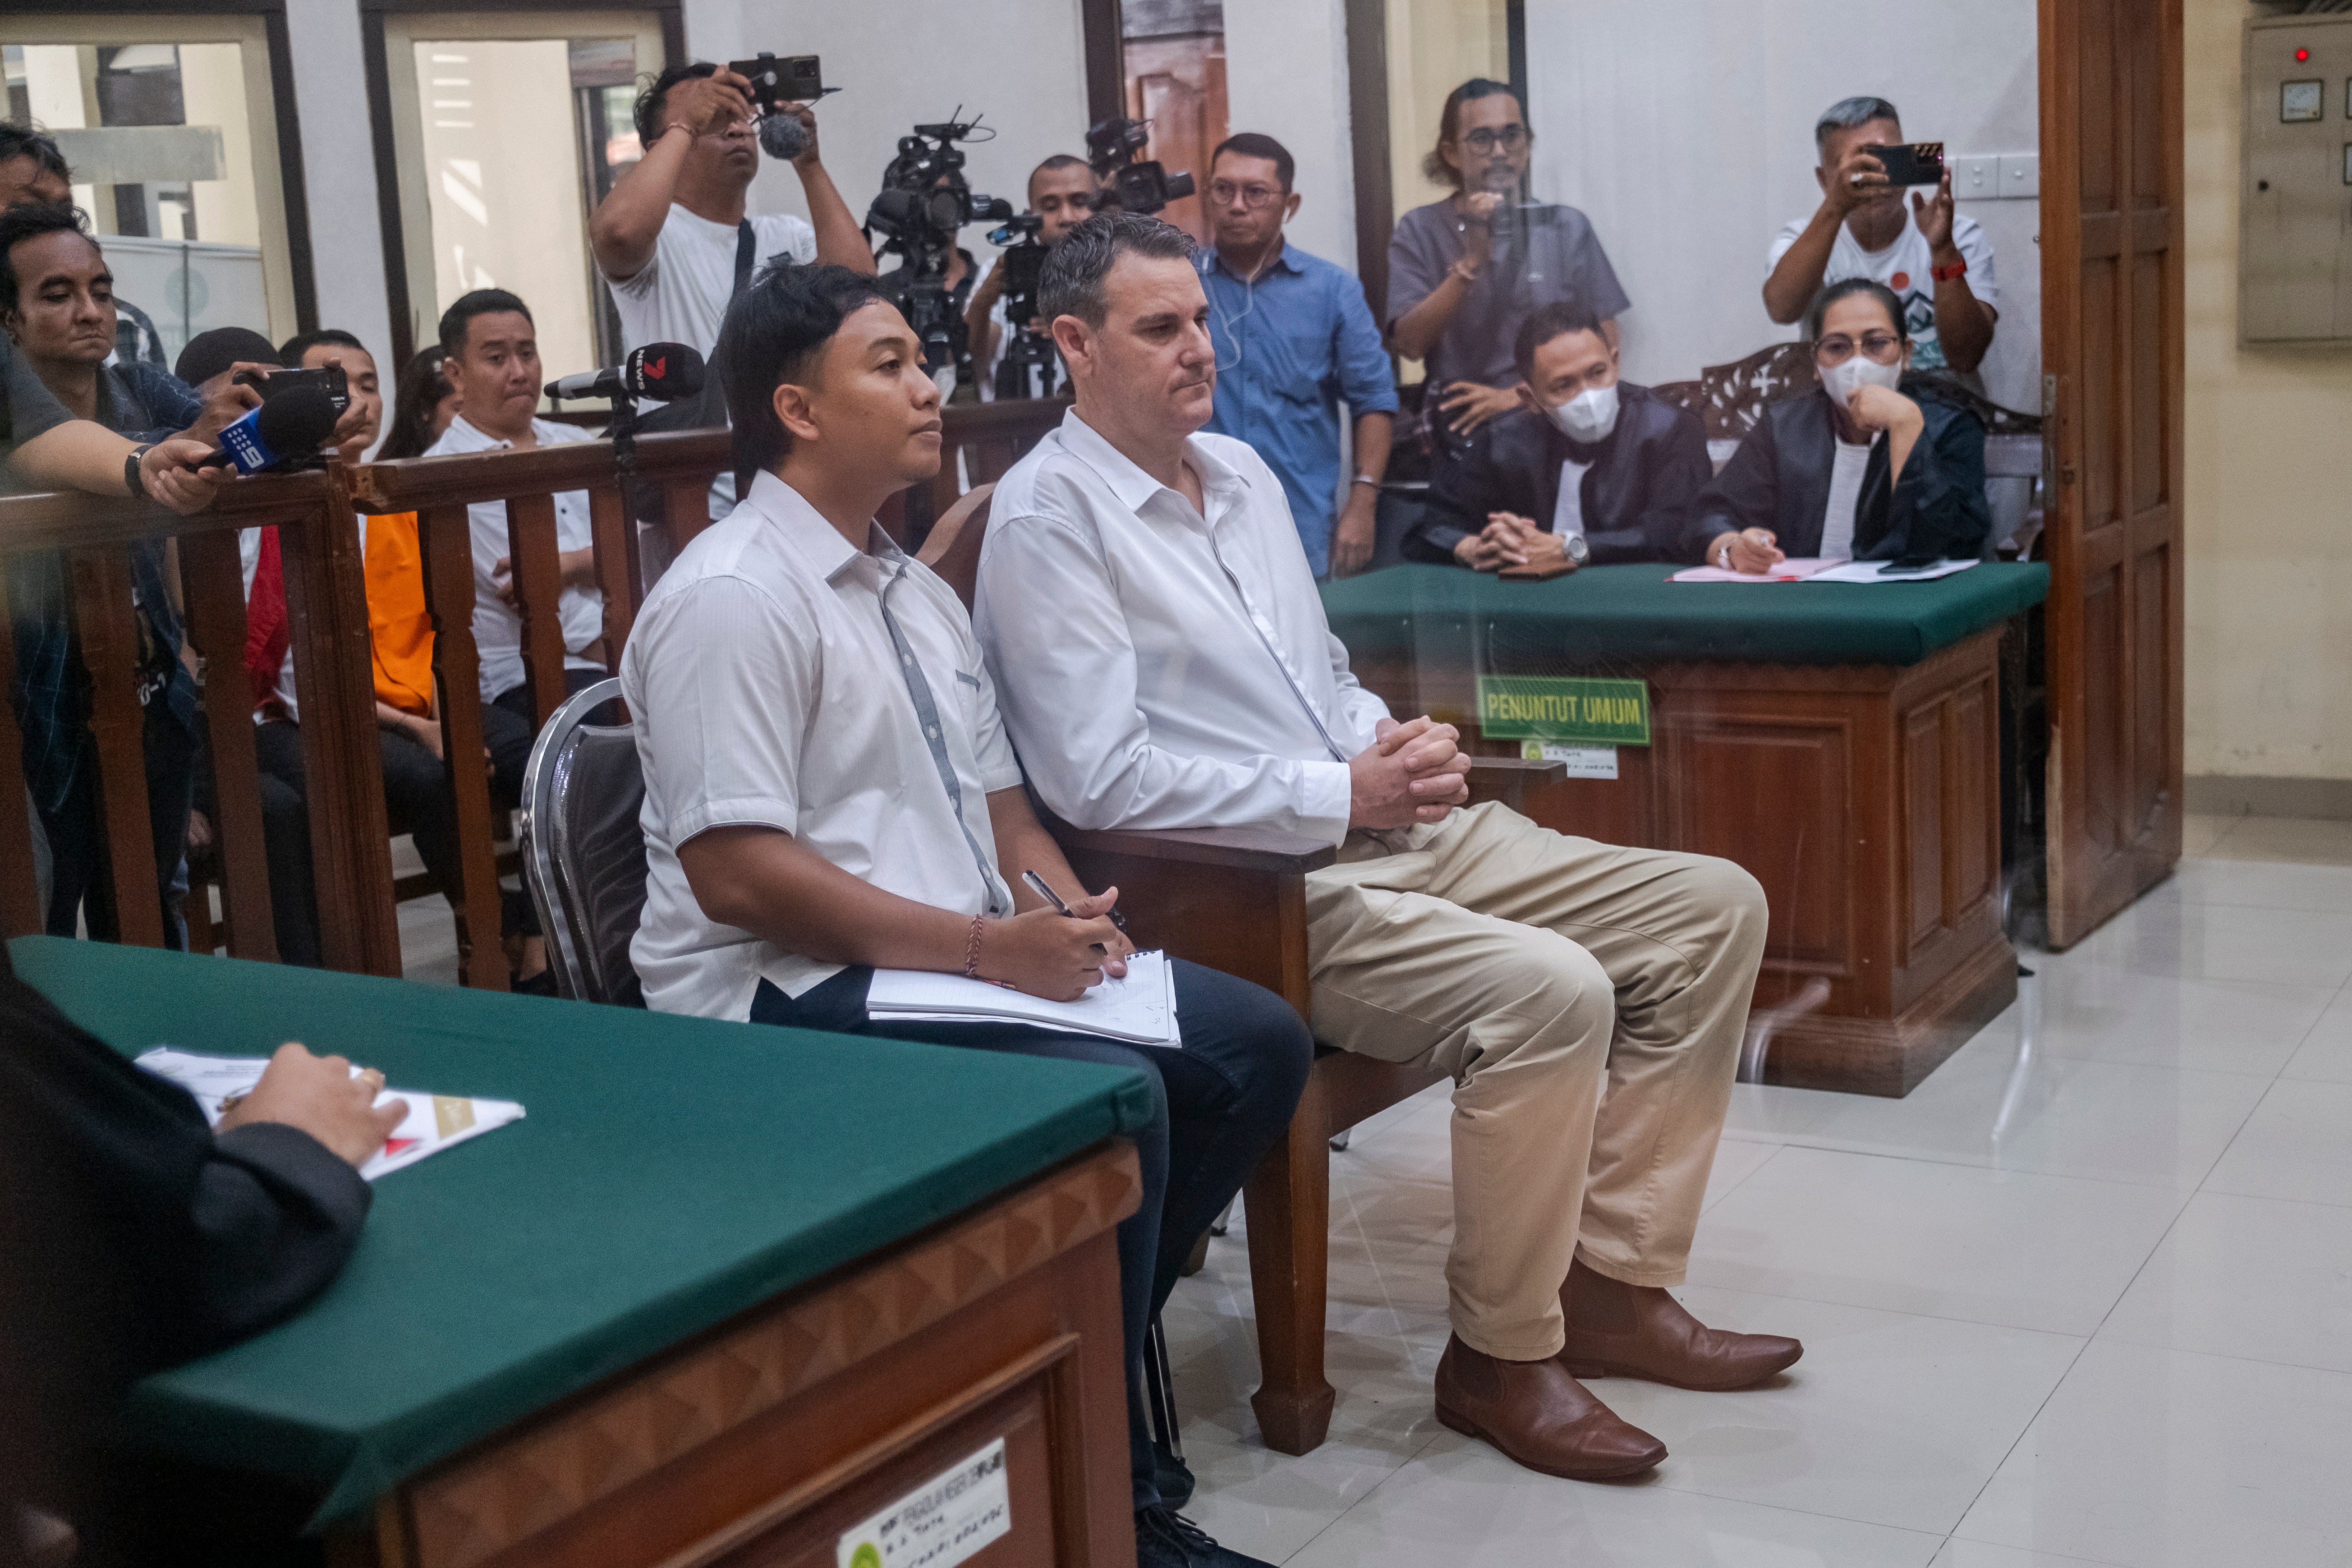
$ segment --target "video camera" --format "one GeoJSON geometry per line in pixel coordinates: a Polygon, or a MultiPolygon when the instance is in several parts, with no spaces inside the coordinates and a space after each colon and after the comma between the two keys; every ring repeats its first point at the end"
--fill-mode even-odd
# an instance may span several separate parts
{"type": "Polygon", "coordinates": [[[974,382],[965,325],[947,289],[945,279],[960,229],[968,224],[1014,220],[1009,201],[972,192],[963,172],[966,155],[953,143],[976,138],[977,120],[918,125],[898,142],[898,154],[885,171],[882,188],[868,209],[866,230],[883,236],[882,252],[902,256],[905,267],[896,272],[900,303],[924,348],[924,363],[947,394],[951,385],[969,386],[974,382]]]}
{"type": "Polygon", "coordinates": [[[1090,166],[1106,185],[1108,201],[1129,212],[1146,216],[1158,213],[1171,202],[1194,195],[1197,187],[1190,172],[1169,175],[1158,161],[1139,161],[1150,137],[1149,122],[1114,116],[1097,124],[1087,132],[1090,166]]]}
{"type": "Polygon", "coordinates": [[[1058,363],[1051,336],[1032,331],[1028,323],[1038,315],[1038,297],[1046,249],[1040,237],[1045,219],[1034,214],[1015,216],[987,236],[990,243],[1003,248],[996,262],[1003,279],[1002,300],[1007,328],[1003,353],[994,374],[993,396],[1000,401],[1053,396],[1058,363]]]}

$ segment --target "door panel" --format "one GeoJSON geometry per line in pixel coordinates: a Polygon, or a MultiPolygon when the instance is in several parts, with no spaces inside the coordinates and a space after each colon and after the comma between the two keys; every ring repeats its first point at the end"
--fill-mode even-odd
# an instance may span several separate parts
{"type": "Polygon", "coordinates": [[[2042,0],[2044,360],[2055,396],[2058,488],[2048,535],[2053,583],[2048,616],[2053,742],[2050,766],[2049,915],[2053,942],[2068,946],[2170,870],[2180,845],[2182,593],[2179,574],[2182,305],[2180,0],[2042,0]]]}

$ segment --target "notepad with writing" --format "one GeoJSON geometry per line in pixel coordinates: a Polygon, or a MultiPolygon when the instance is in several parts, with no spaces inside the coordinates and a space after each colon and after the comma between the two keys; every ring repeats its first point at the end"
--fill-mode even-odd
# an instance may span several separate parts
{"type": "Polygon", "coordinates": [[[1105,980],[1076,1002],[1055,1002],[963,976],[932,972],[877,969],[867,994],[867,1011],[871,1017],[943,1021],[1021,1023],[1060,1031],[1087,1034],[1134,1044],[1181,1048],[1172,984],[1172,967],[1160,951],[1129,954],[1126,977],[1105,980]]]}

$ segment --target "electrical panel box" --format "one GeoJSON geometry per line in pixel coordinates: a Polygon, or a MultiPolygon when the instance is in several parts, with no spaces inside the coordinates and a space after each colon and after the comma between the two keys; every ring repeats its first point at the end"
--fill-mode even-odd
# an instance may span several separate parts
{"type": "Polygon", "coordinates": [[[2246,23],[2240,252],[2240,339],[2244,345],[2352,345],[2352,14],[2253,17],[2246,23]]]}

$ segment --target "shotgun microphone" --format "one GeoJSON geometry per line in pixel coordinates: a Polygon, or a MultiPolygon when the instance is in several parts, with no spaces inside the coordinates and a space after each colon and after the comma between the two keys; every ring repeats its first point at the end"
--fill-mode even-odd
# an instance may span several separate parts
{"type": "Polygon", "coordinates": [[[308,384],[282,394],[247,412],[221,431],[219,447],[197,465],[200,468],[234,467],[241,476],[252,474],[291,459],[315,458],[334,430],[339,416],[326,390],[308,384]]]}
{"type": "Polygon", "coordinates": [[[656,342],[631,351],[618,366],[563,377],[544,385],[544,395],[554,400],[621,397],[667,402],[695,396],[702,391],[706,369],[703,357],[688,344],[656,342]]]}

